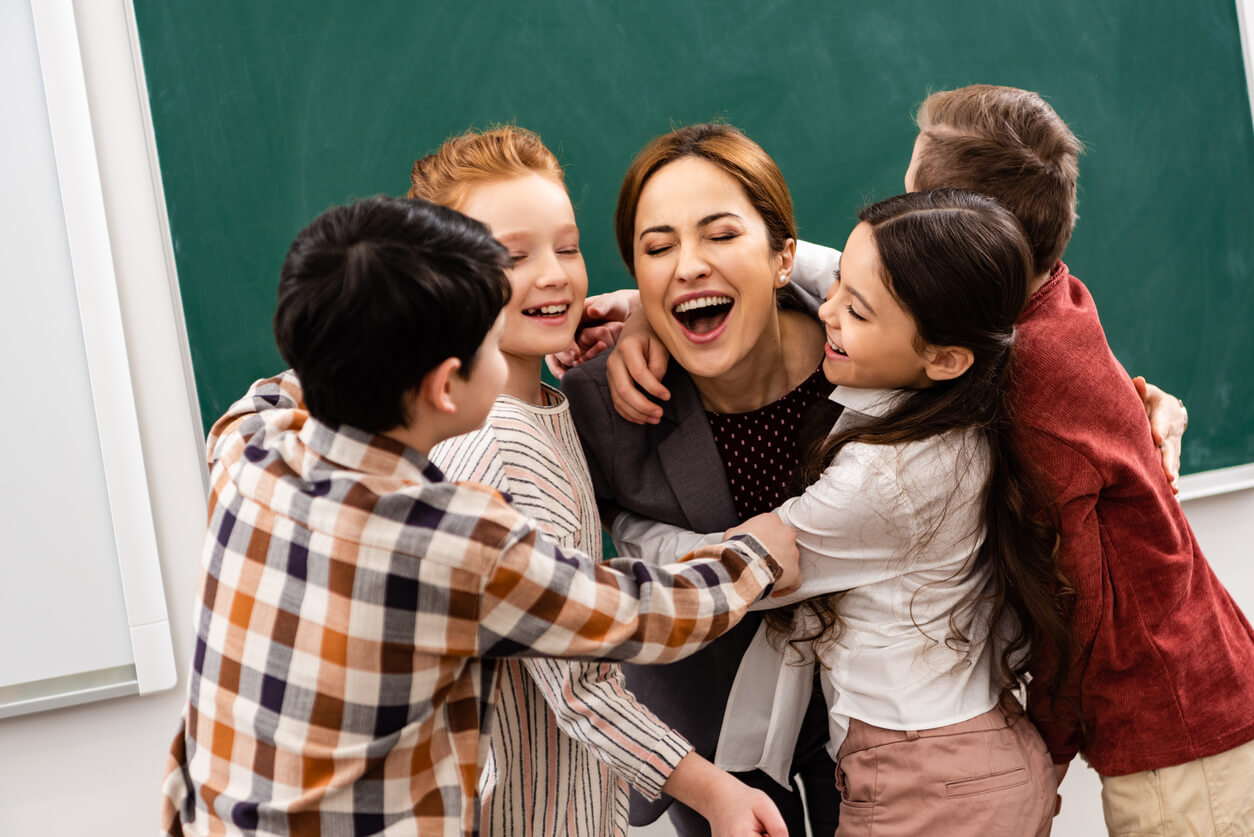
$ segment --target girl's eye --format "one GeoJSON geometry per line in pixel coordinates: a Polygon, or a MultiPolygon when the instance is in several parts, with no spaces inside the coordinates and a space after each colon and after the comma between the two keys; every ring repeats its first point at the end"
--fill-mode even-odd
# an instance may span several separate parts
{"type": "Polygon", "coordinates": [[[857,312],[851,304],[846,306],[848,313],[856,320],[861,321],[865,321],[865,317],[864,317],[857,313],[857,312]]]}
{"type": "Polygon", "coordinates": [[[510,253],[509,256],[513,265],[518,265],[527,258],[527,253],[515,253],[510,253]]]}
{"type": "Polygon", "coordinates": [[[557,252],[561,255],[567,255],[569,256],[578,255],[580,251],[578,246],[571,246],[558,249],[557,252]]]}

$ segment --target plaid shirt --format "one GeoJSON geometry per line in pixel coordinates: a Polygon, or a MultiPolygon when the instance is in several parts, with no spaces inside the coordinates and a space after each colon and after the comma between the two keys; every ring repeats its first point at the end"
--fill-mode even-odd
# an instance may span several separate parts
{"type": "Polygon", "coordinates": [[[215,425],[208,441],[212,471],[209,523],[195,615],[197,633],[186,713],[173,744],[164,785],[163,825],[167,834],[362,835],[469,835],[477,832],[476,777],[485,756],[498,657],[539,655],[665,662],[686,656],[734,625],[746,608],[769,590],[780,568],[751,537],[699,551],[683,564],[660,568],[623,560],[600,564],[554,546],[494,491],[477,485],[449,483],[423,455],[388,438],[321,424],[292,397],[299,385],[287,374],[258,384],[215,425]]]}

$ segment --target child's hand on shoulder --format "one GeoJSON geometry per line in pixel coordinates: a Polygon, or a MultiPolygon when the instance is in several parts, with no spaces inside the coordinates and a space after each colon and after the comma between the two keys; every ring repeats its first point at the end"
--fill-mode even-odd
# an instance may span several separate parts
{"type": "Polygon", "coordinates": [[[1188,423],[1187,410],[1182,400],[1147,382],[1142,375],[1131,379],[1144,405],[1150,422],[1153,440],[1159,447],[1164,471],[1175,492],[1179,493],[1179,482],[1181,458],[1182,438],[1188,423]]]}
{"type": "Polygon", "coordinates": [[[646,392],[661,400],[668,400],[671,394],[661,382],[669,363],[669,352],[652,331],[642,310],[636,310],[626,321],[614,352],[607,360],[607,380],[616,411],[626,420],[639,424],[656,424],[661,420],[662,409],[646,397],[646,392]]]}
{"type": "Polygon", "coordinates": [[[570,369],[592,359],[606,350],[613,349],[629,315],[640,306],[639,293],[636,289],[627,289],[591,296],[585,301],[579,325],[574,338],[569,346],[561,352],[546,356],[546,364],[553,375],[559,379],[570,369]]]}
{"type": "Polygon", "coordinates": [[[778,515],[768,512],[754,517],[737,526],[726,531],[723,537],[728,538],[741,534],[749,534],[760,540],[783,570],[776,582],[772,595],[783,595],[795,591],[800,585],[799,555],[796,545],[796,532],[782,522],[778,515]]]}

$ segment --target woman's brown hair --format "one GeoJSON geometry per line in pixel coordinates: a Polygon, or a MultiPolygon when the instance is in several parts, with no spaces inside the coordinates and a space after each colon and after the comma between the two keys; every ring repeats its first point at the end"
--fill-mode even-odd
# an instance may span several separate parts
{"type": "Polygon", "coordinates": [[[667,164],[686,157],[695,157],[709,161],[724,171],[740,184],[749,200],[765,221],[771,248],[777,252],[783,249],[787,240],[796,238],[792,200],[785,180],[774,160],[756,143],[736,128],[725,124],[707,123],[684,127],[655,138],[638,153],[625,175],[620,189],[614,220],[615,233],[621,256],[629,272],[634,276],[634,234],[637,208],[645,185],[656,172],[667,164]]]}
{"type": "MultiPolygon", "coordinates": [[[[865,208],[858,217],[870,227],[888,289],[915,321],[919,349],[929,346],[962,346],[972,351],[974,364],[960,377],[910,391],[890,415],[841,430],[816,443],[803,466],[806,485],[815,482],[847,444],[898,445],[957,430],[975,429],[988,448],[989,474],[983,497],[986,535],[974,564],[991,568],[991,588],[979,594],[988,604],[988,635],[1004,639],[1000,660],[1005,687],[1017,686],[1028,669],[1028,650],[1043,649],[1065,664],[1053,672],[1048,688],[1054,692],[1066,677],[1070,643],[1069,588],[1058,567],[1058,533],[1055,521],[1039,518],[1041,490],[1011,445],[1012,420],[1008,398],[1015,323],[1024,304],[1031,267],[1031,253],[1020,225],[1011,213],[991,198],[956,188],[901,195],[865,208]]],[[[815,617],[816,631],[792,642],[832,642],[840,636],[839,595],[800,603],[815,617]]],[[[783,609],[765,614],[772,634],[791,633],[794,612],[783,609]]],[[[951,630],[960,643],[970,634],[956,617],[980,611],[961,607],[950,615],[951,630]]]]}
{"type": "Polygon", "coordinates": [[[500,126],[481,132],[471,130],[445,141],[437,151],[413,163],[407,197],[420,198],[458,210],[471,189],[476,185],[535,173],[547,177],[564,186],[564,175],[558,160],[535,133],[515,126],[500,126]]]}

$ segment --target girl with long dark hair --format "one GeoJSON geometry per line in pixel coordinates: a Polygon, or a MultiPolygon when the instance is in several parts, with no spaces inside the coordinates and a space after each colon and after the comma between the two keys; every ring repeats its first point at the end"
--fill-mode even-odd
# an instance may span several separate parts
{"type": "Polygon", "coordinates": [[[787,601],[800,603],[770,613],[746,654],[731,693],[719,745],[718,764],[734,770],[756,765],[782,779],[811,682],[807,662],[818,659],[842,799],[838,835],[877,834],[1048,834],[1057,783],[1045,745],[1012,696],[1027,670],[1029,647],[1065,651],[1069,638],[1054,528],[1032,514],[1034,489],[1010,447],[1007,396],[1015,323],[1024,304],[1031,268],[1030,251],[1017,220],[995,201],[962,190],[945,189],[895,197],[864,209],[846,247],[836,281],[819,312],[827,337],[823,370],[843,411],[828,436],[815,445],[806,465],[806,489],[775,512],[797,530],[805,583],[787,601]]]}

